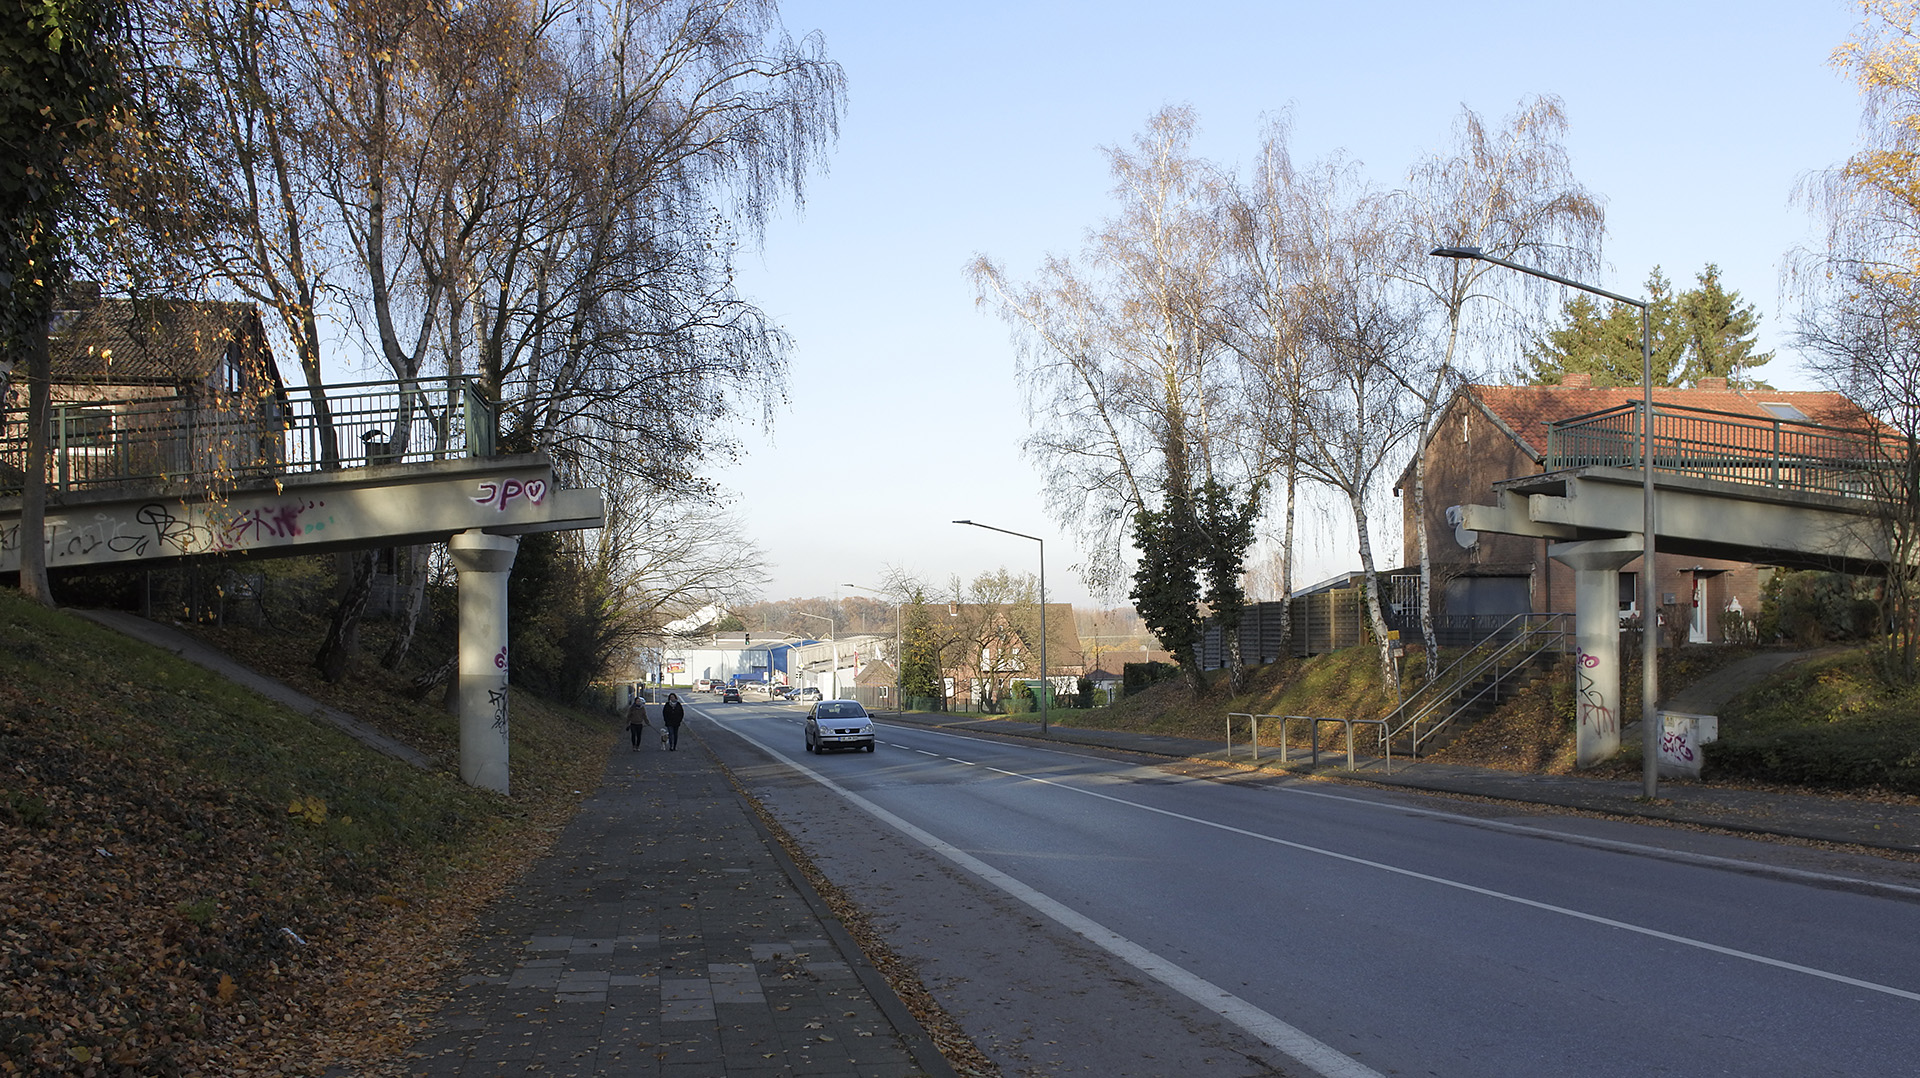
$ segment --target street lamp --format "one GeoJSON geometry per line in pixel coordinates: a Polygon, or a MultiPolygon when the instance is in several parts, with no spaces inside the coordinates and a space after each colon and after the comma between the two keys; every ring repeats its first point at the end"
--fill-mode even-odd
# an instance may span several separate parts
{"type": "Polygon", "coordinates": [[[1430,252],[1432,256],[1484,261],[1639,308],[1642,315],[1642,377],[1644,412],[1642,435],[1643,506],[1642,609],[1641,621],[1643,678],[1643,793],[1649,800],[1657,796],[1659,730],[1657,720],[1657,618],[1655,568],[1655,490],[1652,459],[1653,402],[1649,302],[1620,295],[1543,270],[1522,265],[1488,254],[1478,247],[1437,247],[1430,252]]]}
{"type": "Polygon", "coordinates": [[[1043,687],[1040,703],[1042,733],[1045,737],[1049,731],[1049,706],[1052,689],[1048,679],[1045,581],[1044,541],[1038,537],[968,520],[954,520],[953,523],[977,527],[1034,541],[1039,544],[1040,634],[1040,656],[1043,687]]]}
{"type": "MultiPolygon", "coordinates": [[[[904,711],[903,682],[901,651],[901,619],[900,614],[902,602],[893,602],[896,625],[896,648],[893,658],[896,674],[895,697],[894,705],[897,710],[904,711]]],[[[851,583],[842,583],[842,587],[865,591],[886,598],[886,592],[851,583]]]]}
{"type": "Polygon", "coordinates": [[[839,699],[837,675],[838,669],[837,622],[833,617],[810,614],[796,609],[795,614],[817,620],[825,620],[829,622],[830,628],[829,640],[833,648],[833,664],[830,674],[830,685],[833,698],[839,699]]]}

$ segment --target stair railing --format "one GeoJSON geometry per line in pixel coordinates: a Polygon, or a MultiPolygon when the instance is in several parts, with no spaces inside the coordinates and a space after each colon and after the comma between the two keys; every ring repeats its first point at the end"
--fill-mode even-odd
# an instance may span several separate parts
{"type": "Polygon", "coordinates": [[[1516,672],[1527,668],[1543,654],[1566,652],[1568,614],[1561,613],[1526,613],[1513,616],[1487,637],[1468,650],[1387,716],[1379,737],[1383,746],[1406,736],[1412,761],[1418,761],[1419,749],[1467,709],[1492,692],[1497,700],[1501,685],[1516,672]]]}

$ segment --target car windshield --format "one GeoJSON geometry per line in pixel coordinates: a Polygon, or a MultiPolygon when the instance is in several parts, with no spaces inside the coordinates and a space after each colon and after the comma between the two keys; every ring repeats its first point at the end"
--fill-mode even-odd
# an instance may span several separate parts
{"type": "Polygon", "coordinates": [[[832,703],[821,705],[817,715],[822,718],[847,719],[864,717],[865,713],[861,705],[854,703],[832,703]]]}

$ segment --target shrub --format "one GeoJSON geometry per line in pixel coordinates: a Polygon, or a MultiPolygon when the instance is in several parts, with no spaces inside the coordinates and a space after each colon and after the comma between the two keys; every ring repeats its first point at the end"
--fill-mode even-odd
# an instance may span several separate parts
{"type": "Polygon", "coordinates": [[[1155,661],[1142,663],[1126,663],[1123,668],[1123,683],[1125,692],[1130,695],[1159,683],[1175,679],[1180,675],[1177,664],[1155,661]]]}

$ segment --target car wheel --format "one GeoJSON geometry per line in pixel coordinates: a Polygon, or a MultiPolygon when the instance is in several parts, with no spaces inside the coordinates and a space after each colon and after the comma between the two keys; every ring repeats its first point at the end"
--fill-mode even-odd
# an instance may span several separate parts
{"type": "Polygon", "coordinates": [[[865,752],[871,753],[875,751],[876,746],[874,742],[869,742],[865,747],[865,752]]]}

